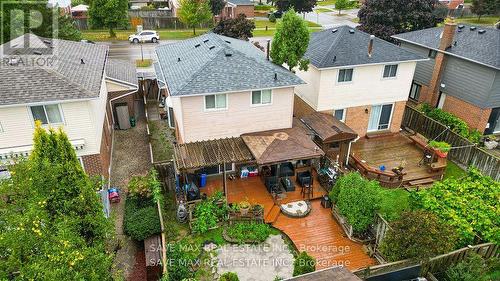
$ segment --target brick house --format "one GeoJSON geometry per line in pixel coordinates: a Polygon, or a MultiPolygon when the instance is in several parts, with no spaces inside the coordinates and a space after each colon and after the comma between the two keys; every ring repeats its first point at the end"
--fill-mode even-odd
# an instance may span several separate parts
{"type": "Polygon", "coordinates": [[[500,30],[492,28],[470,26],[448,22],[444,26],[395,35],[393,37],[398,40],[403,48],[428,56],[430,60],[417,63],[412,87],[410,93],[410,99],[419,102],[425,102],[451,113],[466,121],[469,126],[485,133],[491,133],[500,132],[500,30]]]}
{"type": "Polygon", "coordinates": [[[108,113],[108,84],[113,84],[134,87],[128,83],[119,82],[123,78],[115,73],[107,76],[108,46],[54,39],[43,38],[30,34],[26,34],[2,45],[2,64],[0,68],[0,126],[0,161],[6,166],[16,157],[29,155],[32,149],[32,139],[35,120],[40,120],[45,127],[62,127],[67,134],[85,171],[91,175],[109,176],[109,172],[112,142],[112,122],[108,113]],[[34,58],[39,64],[28,65],[34,58]],[[30,48],[21,48],[17,46],[30,46],[30,48]],[[42,64],[43,60],[50,63],[42,64]]]}
{"type": "Polygon", "coordinates": [[[335,28],[313,33],[305,57],[310,60],[308,71],[297,71],[297,75],[308,83],[296,87],[294,115],[301,117],[315,111],[326,113],[343,122],[357,133],[361,137],[373,134],[395,133],[399,132],[403,114],[417,61],[427,59],[383,40],[347,26],[342,26],[335,28]]]}
{"type": "Polygon", "coordinates": [[[251,19],[255,17],[254,10],[254,3],[250,0],[230,0],[228,1],[227,1],[225,6],[221,14],[221,18],[225,19],[226,18],[234,18],[238,15],[243,13],[246,17],[251,19]]]}

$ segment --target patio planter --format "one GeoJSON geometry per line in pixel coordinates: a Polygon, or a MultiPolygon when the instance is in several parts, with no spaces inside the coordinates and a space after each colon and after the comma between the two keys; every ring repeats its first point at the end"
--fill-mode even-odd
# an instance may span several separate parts
{"type": "Polygon", "coordinates": [[[443,152],[439,150],[434,150],[435,153],[438,157],[443,158],[447,158],[448,152],[443,152]]]}
{"type": "Polygon", "coordinates": [[[334,217],[341,226],[343,230],[346,235],[350,240],[358,243],[367,244],[374,240],[374,238],[373,237],[365,238],[358,237],[354,232],[352,227],[347,221],[340,213],[338,209],[334,204],[332,208],[332,213],[334,217]]]}

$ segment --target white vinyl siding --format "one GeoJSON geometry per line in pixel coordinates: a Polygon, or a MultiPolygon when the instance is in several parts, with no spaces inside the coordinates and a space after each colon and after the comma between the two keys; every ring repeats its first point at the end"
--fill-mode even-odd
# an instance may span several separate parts
{"type": "Polygon", "coordinates": [[[264,90],[252,91],[251,101],[252,105],[260,105],[271,104],[272,98],[272,90],[268,89],[269,90],[264,90]]]}

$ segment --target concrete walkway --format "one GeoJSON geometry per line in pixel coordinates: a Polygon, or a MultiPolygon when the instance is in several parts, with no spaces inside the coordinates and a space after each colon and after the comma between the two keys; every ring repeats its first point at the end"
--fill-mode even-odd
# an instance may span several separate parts
{"type": "Polygon", "coordinates": [[[294,258],[288,247],[283,239],[280,235],[272,235],[263,243],[259,245],[225,245],[217,249],[217,273],[221,275],[226,272],[233,272],[237,274],[240,281],[271,281],[278,277],[285,279],[292,277],[293,273],[293,266],[294,258]]]}

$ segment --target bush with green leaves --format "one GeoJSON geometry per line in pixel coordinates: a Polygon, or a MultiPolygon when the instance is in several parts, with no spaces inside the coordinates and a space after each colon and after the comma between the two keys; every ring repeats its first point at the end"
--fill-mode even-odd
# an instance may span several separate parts
{"type": "Polygon", "coordinates": [[[481,281],[500,280],[500,258],[491,257],[490,259],[484,259],[477,254],[474,253],[466,257],[466,259],[452,266],[446,270],[444,279],[447,281],[481,281]]]}
{"type": "Polygon", "coordinates": [[[421,107],[422,112],[427,116],[441,123],[446,126],[450,127],[450,130],[469,140],[474,143],[479,143],[480,139],[482,135],[479,131],[475,130],[471,130],[466,123],[466,122],[452,114],[441,109],[432,107],[428,104],[424,103],[421,107]]]}
{"type": "Polygon", "coordinates": [[[313,272],[316,270],[316,262],[314,258],[309,255],[304,251],[299,254],[296,258],[294,262],[294,265],[293,276],[297,276],[308,273],[313,272]]]}
{"type": "Polygon", "coordinates": [[[236,273],[232,272],[227,272],[223,274],[222,274],[220,278],[219,277],[219,281],[239,281],[238,275],[236,273]]]}
{"type": "Polygon", "coordinates": [[[155,200],[159,200],[159,197],[161,197],[161,185],[158,179],[158,175],[156,170],[153,168],[144,176],[133,176],[130,180],[128,184],[128,190],[129,196],[136,197],[141,197],[148,198],[154,196],[155,200]]]}
{"type": "Polygon", "coordinates": [[[457,238],[456,231],[445,224],[433,213],[419,210],[403,213],[399,219],[391,223],[391,228],[387,231],[386,235],[381,244],[380,249],[381,253],[390,261],[397,261],[407,259],[424,260],[427,258],[448,252],[454,249],[457,238]]]}
{"type": "Polygon", "coordinates": [[[241,244],[242,244],[248,241],[257,242],[264,242],[268,238],[272,231],[271,227],[268,224],[251,222],[249,223],[245,223],[236,223],[227,227],[226,230],[226,234],[231,241],[236,241],[241,244]]]}
{"type": "Polygon", "coordinates": [[[157,205],[152,198],[148,198],[128,197],[125,203],[124,226],[124,232],[134,240],[141,241],[153,235],[161,233],[161,225],[157,205]]]}
{"type": "Polygon", "coordinates": [[[458,231],[459,239],[459,244],[456,246],[465,246],[470,244],[474,244],[476,235],[487,241],[500,244],[500,218],[499,214],[500,206],[500,182],[494,180],[490,177],[484,176],[476,169],[470,169],[467,176],[459,179],[453,178],[448,178],[442,181],[436,183],[430,188],[415,192],[411,195],[414,206],[434,213],[444,221],[448,227],[450,226],[458,231]]]}
{"type": "Polygon", "coordinates": [[[226,201],[224,196],[222,192],[218,192],[197,204],[193,213],[193,216],[195,219],[192,224],[192,228],[193,232],[200,233],[204,233],[211,229],[216,227],[218,222],[225,220],[229,209],[226,201]]]}
{"type": "Polygon", "coordinates": [[[443,141],[438,141],[432,140],[434,141],[429,142],[429,146],[440,151],[444,153],[449,152],[450,148],[451,148],[450,144],[447,143],[443,141]]]}
{"type": "Polygon", "coordinates": [[[197,261],[196,255],[193,250],[193,246],[183,241],[182,241],[167,245],[167,261],[168,281],[180,281],[191,278],[194,278],[195,274],[194,266],[196,265],[197,261]]]}
{"type": "Polygon", "coordinates": [[[374,218],[380,200],[377,193],[377,190],[380,186],[378,182],[374,181],[369,181],[363,178],[358,172],[354,173],[350,173],[340,178],[335,185],[330,194],[330,195],[338,208],[341,215],[345,217],[349,224],[352,226],[355,233],[362,233],[368,229],[369,225],[373,223],[374,218]]]}

